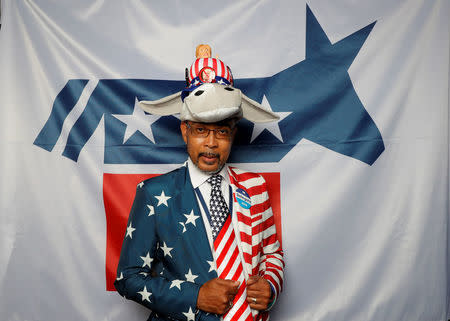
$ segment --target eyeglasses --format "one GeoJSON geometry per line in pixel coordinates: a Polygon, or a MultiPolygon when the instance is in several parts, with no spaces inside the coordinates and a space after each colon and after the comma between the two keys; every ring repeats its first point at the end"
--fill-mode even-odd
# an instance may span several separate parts
{"type": "Polygon", "coordinates": [[[231,128],[226,127],[214,129],[210,129],[205,127],[201,125],[194,124],[190,124],[186,121],[186,125],[190,131],[191,135],[195,137],[204,138],[208,137],[210,132],[212,131],[213,132],[216,139],[230,139],[232,135],[233,131],[231,128]]]}

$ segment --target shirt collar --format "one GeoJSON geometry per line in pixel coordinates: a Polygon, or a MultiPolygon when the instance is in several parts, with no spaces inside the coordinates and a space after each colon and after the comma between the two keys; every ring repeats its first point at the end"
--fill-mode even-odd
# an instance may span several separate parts
{"type": "MultiPolygon", "coordinates": [[[[187,165],[188,167],[191,180],[194,189],[198,187],[204,183],[211,175],[209,175],[203,172],[196,166],[194,164],[190,158],[190,156],[187,161],[187,165]]],[[[228,166],[226,165],[225,164],[219,173],[223,178],[224,181],[228,184],[230,184],[230,182],[228,174],[228,166]]]]}

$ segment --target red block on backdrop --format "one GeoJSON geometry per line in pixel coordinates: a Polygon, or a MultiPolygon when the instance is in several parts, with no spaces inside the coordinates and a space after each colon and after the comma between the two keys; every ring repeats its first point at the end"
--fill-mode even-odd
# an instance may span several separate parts
{"type": "MultiPolygon", "coordinates": [[[[160,175],[161,174],[116,174],[104,173],[103,178],[103,194],[106,219],[106,275],[106,291],[115,291],[114,284],[122,244],[126,230],[129,213],[131,209],[135,194],[137,184],[142,181],[149,178],[160,175]]],[[[281,221],[280,198],[280,173],[259,173],[266,181],[273,211],[277,231],[278,239],[281,244],[281,221]]]]}

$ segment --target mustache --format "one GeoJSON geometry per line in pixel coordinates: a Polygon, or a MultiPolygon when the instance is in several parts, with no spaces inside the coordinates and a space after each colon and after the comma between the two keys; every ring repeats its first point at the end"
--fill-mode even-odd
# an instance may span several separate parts
{"type": "Polygon", "coordinates": [[[206,152],[201,152],[203,153],[199,153],[199,156],[213,157],[220,158],[220,155],[218,153],[206,152]]]}

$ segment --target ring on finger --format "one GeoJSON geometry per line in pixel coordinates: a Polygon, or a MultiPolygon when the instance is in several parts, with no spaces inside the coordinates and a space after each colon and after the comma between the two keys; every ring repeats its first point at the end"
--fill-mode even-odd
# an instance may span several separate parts
{"type": "Polygon", "coordinates": [[[255,305],[257,303],[257,299],[254,297],[253,296],[252,301],[255,305]]]}

